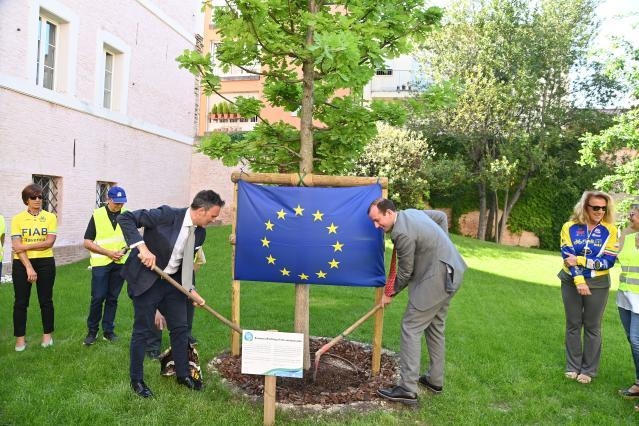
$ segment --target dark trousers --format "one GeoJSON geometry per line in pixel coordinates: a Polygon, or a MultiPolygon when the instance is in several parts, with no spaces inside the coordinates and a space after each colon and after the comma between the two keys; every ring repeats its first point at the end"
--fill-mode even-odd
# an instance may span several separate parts
{"type": "Polygon", "coordinates": [[[188,334],[186,296],[162,279],[158,279],[149,290],[138,296],[133,296],[134,316],[134,323],[130,349],[130,377],[132,381],[141,381],[144,377],[143,366],[146,344],[149,333],[155,326],[154,321],[156,308],[160,310],[166,318],[175,363],[176,377],[183,378],[189,376],[188,361],[188,334]]]}
{"type": "MultiPolygon", "coordinates": [[[[48,334],[54,331],[54,317],[53,290],[56,273],[55,261],[53,257],[29,260],[37,274],[36,287],[41,314],[43,333],[48,334]]],[[[14,328],[14,337],[26,336],[27,311],[30,299],[32,284],[28,282],[27,277],[26,269],[20,260],[14,259],[12,267],[12,276],[14,292],[13,320],[14,328]]]]}
{"type": "MultiPolygon", "coordinates": [[[[146,352],[160,352],[161,348],[162,338],[162,330],[160,330],[154,325],[149,331],[146,341],[146,352]]],[[[188,341],[190,342],[192,338],[192,328],[194,313],[195,308],[190,300],[186,300],[187,317],[188,337],[188,341]]]]}
{"type": "Polygon", "coordinates": [[[103,333],[112,333],[114,330],[114,322],[118,304],[118,300],[124,281],[120,274],[123,265],[111,262],[109,265],[104,266],[92,267],[91,296],[91,301],[89,313],[87,320],[87,327],[90,334],[97,334],[99,326],[100,320],[102,320],[102,329],[103,333]]]}

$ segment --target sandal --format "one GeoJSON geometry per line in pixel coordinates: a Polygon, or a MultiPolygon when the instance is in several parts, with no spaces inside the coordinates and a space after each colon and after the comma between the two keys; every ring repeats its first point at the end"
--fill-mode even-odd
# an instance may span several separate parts
{"type": "Polygon", "coordinates": [[[590,383],[592,379],[590,376],[583,374],[579,374],[576,379],[579,383],[586,384],[590,383]]]}
{"type": "Polygon", "coordinates": [[[568,371],[566,372],[565,373],[565,377],[568,379],[573,380],[577,379],[578,375],[578,373],[572,371],[568,371]]]}

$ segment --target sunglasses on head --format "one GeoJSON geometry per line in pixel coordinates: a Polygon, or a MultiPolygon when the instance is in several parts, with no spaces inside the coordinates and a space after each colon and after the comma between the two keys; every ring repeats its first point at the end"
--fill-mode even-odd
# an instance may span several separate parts
{"type": "Polygon", "coordinates": [[[606,212],[607,210],[607,206],[597,206],[587,205],[594,211],[600,211],[606,212]]]}
{"type": "Polygon", "coordinates": [[[32,200],[40,199],[41,201],[43,198],[43,196],[41,195],[32,195],[34,196],[29,196],[29,199],[32,200]]]}

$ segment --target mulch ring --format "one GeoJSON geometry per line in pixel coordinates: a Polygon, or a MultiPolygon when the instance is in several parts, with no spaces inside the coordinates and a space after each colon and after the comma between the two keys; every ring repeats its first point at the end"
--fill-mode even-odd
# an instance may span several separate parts
{"type": "MultiPolygon", "coordinates": [[[[316,381],[313,381],[314,361],[314,353],[331,339],[310,337],[311,368],[304,372],[304,378],[277,377],[276,401],[280,404],[287,404],[293,406],[325,406],[373,403],[381,406],[383,400],[375,394],[379,388],[393,386],[398,375],[398,361],[396,356],[386,351],[382,352],[381,359],[380,374],[374,377],[371,376],[372,349],[370,345],[342,340],[321,356],[316,381]]],[[[241,357],[233,357],[228,352],[219,355],[208,364],[208,370],[217,372],[235,390],[255,399],[263,397],[264,377],[260,375],[242,375],[241,370],[241,357]]]]}

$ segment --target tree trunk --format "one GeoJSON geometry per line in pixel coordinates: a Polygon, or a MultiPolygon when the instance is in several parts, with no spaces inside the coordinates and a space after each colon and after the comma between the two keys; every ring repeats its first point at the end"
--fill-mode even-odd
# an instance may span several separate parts
{"type": "Polygon", "coordinates": [[[478,185],[479,199],[479,216],[478,223],[477,238],[482,241],[485,240],[486,232],[486,190],[485,183],[479,181],[478,185]]]}
{"type": "Polygon", "coordinates": [[[516,204],[521,195],[526,187],[532,171],[528,171],[517,186],[510,200],[507,199],[504,206],[504,210],[500,222],[500,230],[502,237],[507,226],[508,220],[510,213],[516,204]]]}
{"type": "MultiPolygon", "coordinates": [[[[509,197],[509,190],[508,187],[505,191],[504,200],[504,206],[501,218],[497,223],[496,219],[495,236],[495,242],[500,244],[503,238],[503,234],[505,229],[505,224],[504,219],[505,217],[507,221],[507,208],[509,197]]],[[[499,207],[497,204],[497,210],[499,207]]]]}
{"type": "Polygon", "coordinates": [[[488,209],[488,216],[486,222],[486,239],[491,240],[493,235],[493,226],[496,220],[495,217],[495,212],[496,196],[495,191],[491,192],[491,196],[488,209]]]}
{"type": "MultiPolygon", "coordinates": [[[[312,128],[313,124],[314,94],[314,65],[312,61],[306,59],[302,66],[302,73],[303,77],[302,86],[302,96],[300,114],[300,171],[301,175],[313,173],[313,137],[312,128]]],[[[305,284],[296,284],[295,328],[295,332],[304,333],[304,345],[303,366],[304,370],[310,369],[309,314],[309,285],[305,284]]],[[[314,26],[309,26],[307,30],[305,42],[307,46],[313,45],[314,31],[314,26]]],[[[308,0],[308,9],[311,14],[316,14],[318,9],[315,0],[308,0]]]]}

